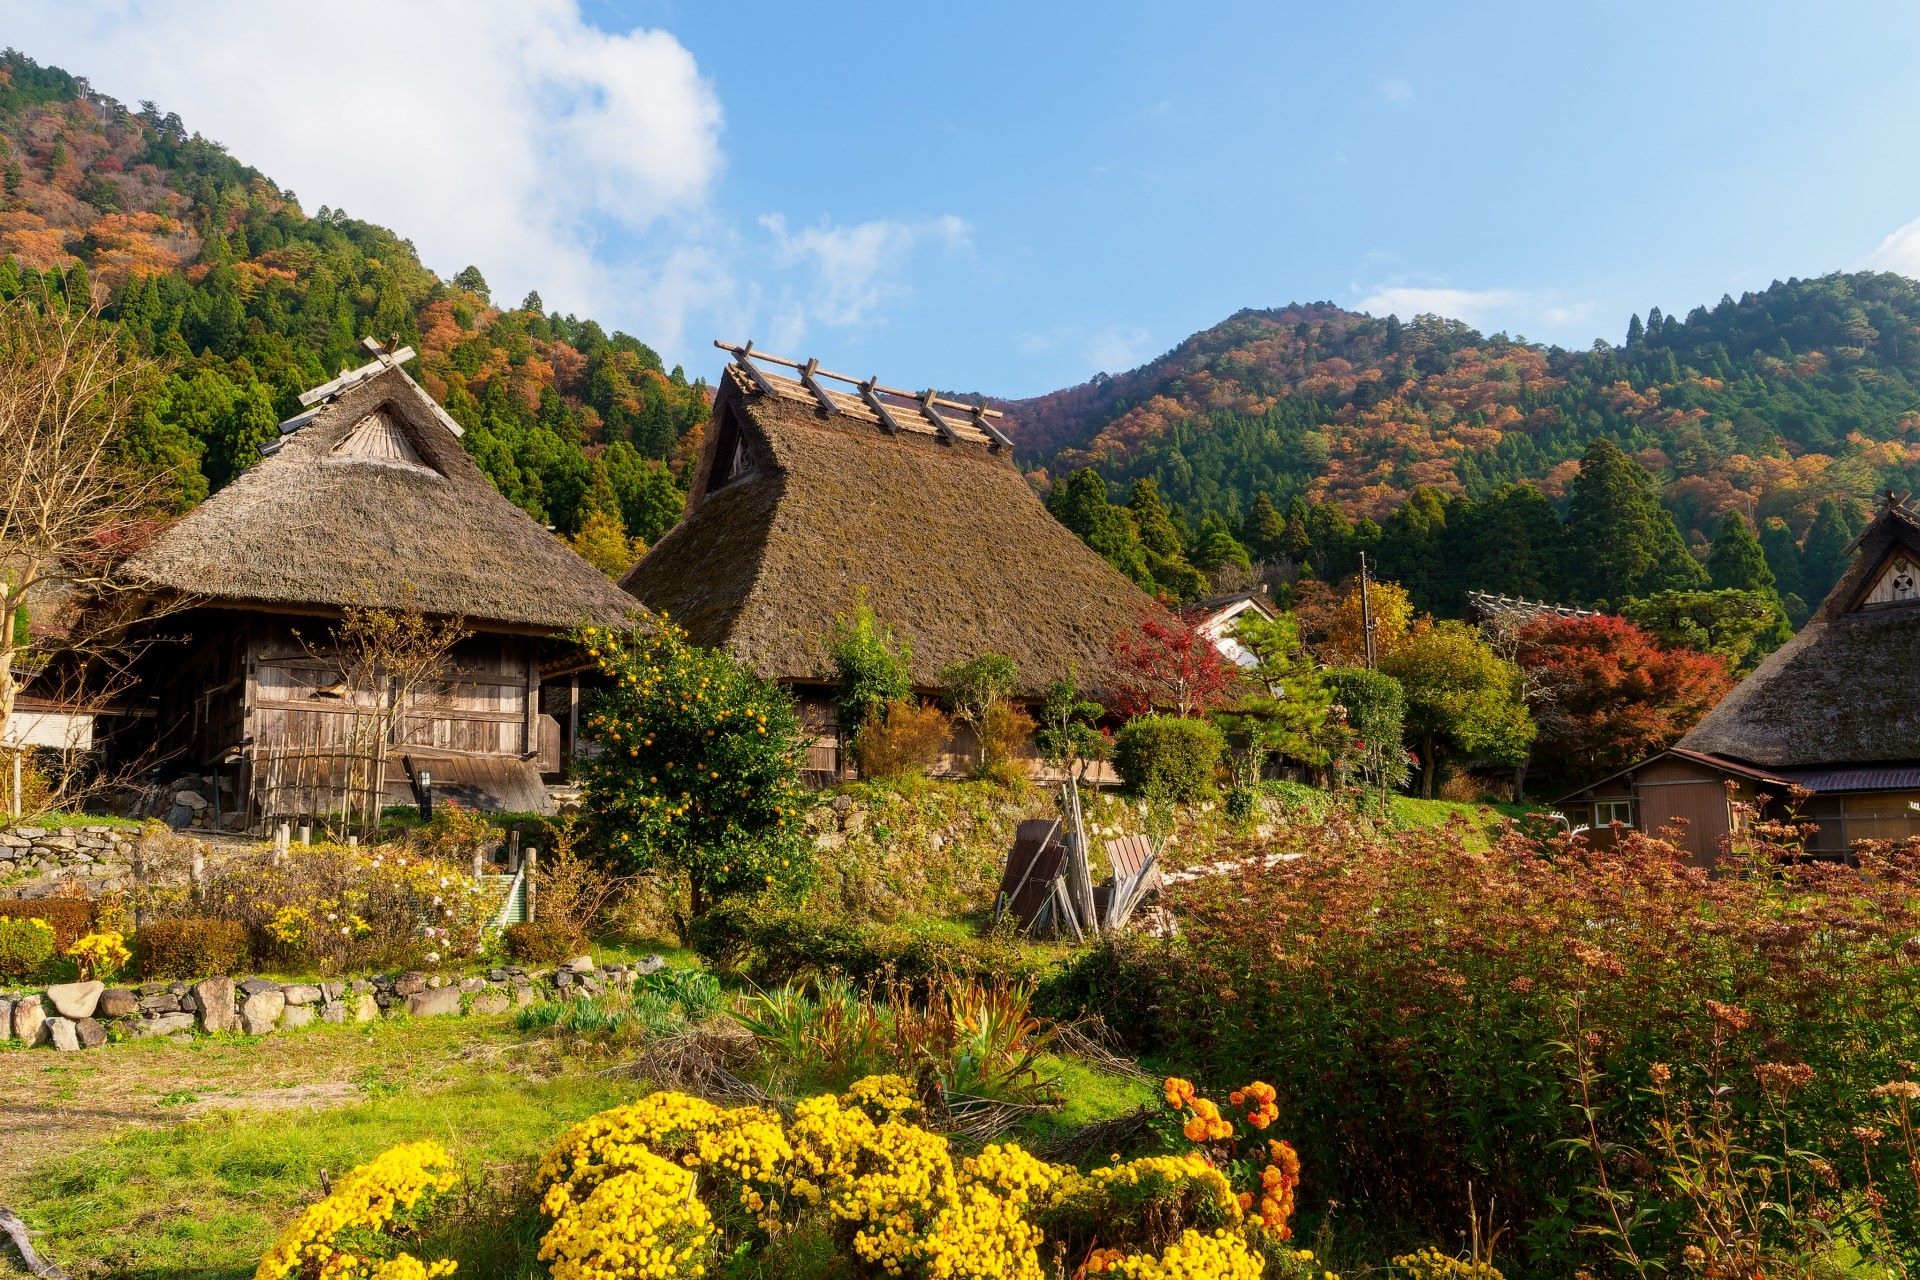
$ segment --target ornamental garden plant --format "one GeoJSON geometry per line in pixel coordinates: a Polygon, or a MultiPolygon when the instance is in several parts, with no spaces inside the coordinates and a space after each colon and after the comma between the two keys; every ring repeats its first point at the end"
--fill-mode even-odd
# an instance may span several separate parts
{"type": "MultiPolygon", "coordinates": [[[[1273,1090],[1259,1081],[1235,1091],[1224,1109],[1180,1079],[1165,1081],[1167,1151],[1080,1168],[1044,1160],[1015,1143],[994,1142],[967,1153],[930,1126],[912,1084],[896,1075],[856,1079],[844,1092],[807,1097],[786,1110],[759,1104],[725,1106],[682,1092],[658,1092],[591,1117],[564,1132],[540,1161],[529,1192],[538,1258],[556,1280],[665,1280],[709,1276],[899,1277],[903,1280],[1040,1280],[1065,1275],[1167,1280],[1338,1280],[1292,1240],[1293,1195],[1302,1171],[1289,1143],[1263,1134],[1276,1118],[1273,1090]]],[[[429,1141],[398,1146],[351,1173],[293,1220],[255,1272],[259,1280],[417,1280],[454,1273],[453,1261],[414,1254],[421,1227],[461,1181],[445,1151],[429,1141]]]]}
{"type": "Polygon", "coordinates": [[[1191,1065],[1198,1083],[1267,1079],[1312,1178],[1304,1209],[1317,1216],[1335,1201],[1349,1231],[1439,1237],[1480,1216],[1526,1275],[1815,1275],[1848,1259],[1864,1259],[1870,1275],[1909,1275],[1920,1262],[1920,1191],[1907,1138],[1920,1026],[1920,848],[1868,846],[1855,866],[1797,859],[1787,829],[1750,826],[1751,840],[1710,874],[1665,840],[1635,834],[1611,849],[1510,831],[1485,854],[1468,853],[1449,830],[1377,833],[1335,814],[1318,831],[1296,830],[1306,856],[1182,890],[1178,940],[1126,940],[1086,956],[1059,1001],[1100,1009],[1136,1051],[1191,1065]]]}
{"type": "Polygon", "coordinates": [[[812,868],[812,845],[802,819],[813,798],[800,784],[806,744],[795,707],[786,692],[720,651],[694,646],[678,628],[663,620],[645,630],[584,629],[577,637],[609,684],[588,712],[587,725],[600,750],[582,766],[585,803],[607,857],[628,869],[676,878],[686,889],[686,920],[697,920],[716,903],[734,896],[792,892],[804,887],[812,868]]]}

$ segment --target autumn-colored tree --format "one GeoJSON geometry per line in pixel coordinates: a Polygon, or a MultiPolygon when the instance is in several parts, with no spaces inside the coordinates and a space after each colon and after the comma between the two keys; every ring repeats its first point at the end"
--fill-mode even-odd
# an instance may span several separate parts
{"type": "Polygon", "coordinates": [[[1420,759],[1422,796],[1432,798],[1444,764],[1456,758],[1506,765],[1522,763],[1535,733],[1523,696],[1520,670],[1500,657],[1475,629],[1461,622],[1420,620],[1402,643],[1380,661],[1380,669],[1400,682],[1405,698],[1405,732],[1416,743],[1420,759]]]}
{"type": "Polygon", "coordinates": [[[1329,666],[1362,666],[1366,656],[1364,617],[1370,615],[1373,624],[1374,652],[1376,663],[1403,645],[1414,630],[1416,611],[1408,593],[1396,583],[1376,581],[1369,583],[1364,610],[1359,581],[1353,580],[1334,590],[1316,583],[1303,583],[1296,587],[1294,612],[1302,638],[1316,657],[1329,666]]]}
{"type": "Polygon", "coordinates": [[[1128,716],[1167,712],[1181,716],[1201,715],[1227,701],[1242,679],[1239,669],[1225,659],[1210,638],[1197,627],[1160,609],[1146,608],[1113,640],[1107,693],[1112,708],[1128,716]]]}
{"type": "Polygon", "coordinates": [[[566,539],[567,544],[575,553],[611,578],[618,580],[645,554],[647,547],[640,539],[628,537],[619,517],[607,510],[593,509],[586,515],[576,533],[566,539]]]}
{"type": "Polygon", "coordinates": [[[1541,767],[1558,777],[1591,779],[1671,745],[1726,693],[1733,681],[1723,656],[1662,644],[1650,633],[1622,617],[1597,615],[1577,618],[1543,618],[1524,627],[1518,635],[1517,659],[1532,675],[1534,717],[1539,730],[1533,749],[1541,767]]]}

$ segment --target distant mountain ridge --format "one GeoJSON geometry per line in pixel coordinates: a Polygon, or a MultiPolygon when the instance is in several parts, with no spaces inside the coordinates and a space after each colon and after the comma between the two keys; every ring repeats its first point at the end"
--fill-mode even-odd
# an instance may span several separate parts
{"type": "Polygon", "coordinates": [[[132,111],[68,73],[9,50],[0,55],[0,297],[45,290],[77,302],[103,290],[105,318],[168,368],[135,427],[134,454],[177,477],[176,507],[187,508],[256,460],[280,419],[298,410],[298,393],[364,361],[361,338],[398,339],[420,354],[408,367],[466,429],[463,444],[503,494],[564,534],[576,533],[595,513],[618,520],[612,538],[624,549],[627,535],[651,541],[678,517],[682,500],[668,465],[684,458],[683,441],[708,418],[708,391],[636,338],[575,317],[546,313],[537,293],[512,306],[495,305],[479,270],[470,267],[445,281],[422,264],[410,240],[323,206],[309,216],[290,193],[149,102],[132,111]]]}
{"type": "Polygon", "coordinates": [[[1885,272],[1791,280],[1679,316],[1633,316],[1625,343],[1575,351],[1490,336],[1443,317],[1375,318],[1323,302],[1239,312],[1137,369],[1005,405],[1010,431],[1032,464],[1052,474],[1091,465],[1116,483],[1151,475],[1168,501],[1194,519],[1213,515],[1238,528],[1260,493],[1282,508],[1294,497],[1337,501],[1355,516],[1383,517],[1421,487],[1483,498],[1504,483],[1529,480],[1557,500],[1591,439],[1611,437],[1664,482],[1664,502],[1697,542],[1711,537],[1726,511],[1742,510],[1759,522],[1776,515],[1804,532],[1823,497],[1858,503],[1886,487],[1912,489],[1920,479],[1920,284],[1885,272]]]}

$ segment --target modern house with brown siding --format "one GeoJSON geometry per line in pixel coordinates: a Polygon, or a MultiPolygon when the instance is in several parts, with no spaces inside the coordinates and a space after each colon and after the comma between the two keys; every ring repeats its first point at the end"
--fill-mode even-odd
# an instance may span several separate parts
{"type": "Polygon", "coordinates": [[[1920,649],[1920,512],[1889,494],[1873,521],[1852,545],[1853,564],[1800,632],[1762,663],[1669,751],[1562,798],[1557,805],[1572,821],[1604,828],[1611,820],[1652,832],[1682,816],[1689,820],[1685,843],[1694,856],[1710,860],[1733,832],[1734,812],[1725,800],[1729,781],[1740,799],[1762,799],[1769,814],[1782,813],[1792,788],[1810,793],[1797,812],[1801,819],[1818,825],[1809,850],[1821,856],[1842,856],[1861,840],[1897,840],[1920,834],[1920,702],[1908,688],[1920,649]]]}
{"type": "Polygon", "coordinates": [[[288,795],[296,786],[321,797],[333,780],[317,758],[341,749],[362,708],[343,694],[341,668],[327,653],[329,628],[349,608],[401,611],[460,621],[467,634],[449,653],[427,698],[396,727],[381,753],[387,784],[402,798],[424,770],[439,788],[478,806],[520,808],[545,802],[542,780],[563,771],[578,703],[578,657],[564,637],[582,622],[616,625],[638,612],[631,598],[496,490],[460,445],[461,428],[400,368],[404,350],[375,361],[301,397],[307,410],[286,422],[261,461],[166,530],[122,569],[127,581],[170,603],[162,626],[180,641],[153,646],[144,659],[142,686],[174,766],[208,771],[223,780],[225,806],[252,821],[321,802],[288,795]]]}
{"type": "Polygon", "coordinates": [[[1096,686],[1107,670],[1112,642],[1153,601],[1050,515],[1013,459],[1013,449],[987,410],[924,393],[913,396],[753,351],[739,348],[723,374],[684,516],[621,582],[648,610],[665,615],[703,645],[720,648],[794,690],[817,741],[812,766],[821,774],[841,771],[832,697],[836,676],[828,645],[837,619],[864,597],[880,619],[912,644],[912,681],[924,693],[937,693],[940,670],[990,652],[1016,661],[1023,695],[1033,696],[1061,677],[1096,686]]]}

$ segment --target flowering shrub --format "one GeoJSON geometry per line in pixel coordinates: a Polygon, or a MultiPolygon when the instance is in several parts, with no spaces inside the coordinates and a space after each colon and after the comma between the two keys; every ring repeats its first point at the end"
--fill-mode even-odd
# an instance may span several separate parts
{"type": "Polygon", "coordinates": [[[459,1181],[449,1154],[435,1142],[417,1142],[396,1147],[342,1177],[324,1198],[305,1209],[287,1228],[256,1269],[255,1280],[430,1280],[453,1273],[454,1263],[442,1260],[424,1262],[394,1248],[393,1233],[426,1210],[433,1198],[451,1189],[459,1181]]]}
{"type": "Polygon", "coordinates": [[[80,980],[109,980],[125,968],[132,958],[122,933],[107,930],[88,934],[75,941],[66,951],[67,956],[75,961],[80,980]]]}
{"type": "MultiPolygon", "coordinates": [[[[1273,1231],[1245,1215],[1216,1159],[1226,1139],[1180,1154],[1148,1157],[1082,1173],[1002,1143],[958,1159],[943,1136],[920,1125],[921,1106],[910,1082],[895,1075],[857,1080],[845,1093],[802,1099],[788,1120],[764,1106],[723,1107],[680,1093],[656,1093],[568,1128],[541,1161],[536,1174],[544,1230],[538,1254],[556,1280],[677,1280],[711,1274],[722,1259],[753,1260],[756,1274],[788,1274],[780,1251],[792,1240],[817,1263],[817,1245],[828,1241],[856,1275],[916,1280],[1050,1280],[1061,1274],[1155,1280],[1338,1280],[1311,1267],[1311,1254],[1283,1247],[1273,1231]]],[[[430,1198],[456,1181],[445,1152],[429,1142],[396,1148],[343,1178],[330,1195],[301,1214],[259,1266],[257,1280],[424,1280],[449,1273],[451,1263],[421,1263],[393,1249],[393,1237],[430,1198]]]]}
{"type": "Polygon", "coordinates": [[[802,789],[800,768],[806,751],[791,696],[724,653],[693,645],[679,629],[660,620],[644,631],[621,632],[585,627],[577,637],[609,684],[592,702],[586,726],[601,749],[582,765],[586,807],[614,858],[636,872],[667,872],[687,878],[691,916],[698,917],[723,898],[799,887],[811,872],[812,845],[801,819],[812,798],[802,789]]]}
{"type": "MultiPolygon", "coordinates": [[[[1204,1080],[1266,1079],[1322,1195],[1360,1214],[1437,1234],[1469,1219],[1468,1183],[1532,1275],[1605,1274],[1621,1256],[1676,1273],[1732,1256],[1779,1275],[1792,1272],[1779,1260],[1859,1251],[1897,1275],[1920,1260],[1920,1198],[1876,1087],[1910,1077],[1920,1024],[1920,850],[1868,849],[1855,867],[1778,857],[1781,833],[1762,828],[1713,875],[1666,842],[1637,834],[1608,851],[1562,837],[1537,842],[1509,832],[1485,855],[1466,852],[1448,829],[1377,836],[1336,813],[1319,833],[1297,829],[1303,857],[1182,890],[1182,937],[1172,942],[1123,941],[1084,960],[1078,981],[1139,1050],[1195,1064],[1204,1080]]],[[[1201,1140],[1230,1115],[1200,1108],[1182,1098],[1181,1124],[1201,1140]]],[[[1269,1104],[1249,1087],[1238,1106],[1250,1126],[1269,1104]]]]}
{"type": "Polygon", "coordinates": [[[228,864],[203,893],[201,911],[245,926],[257,960],[284,968],[334,974],[455,962],[479,955],[490,919],[486,895],[465,867],[433,857],[404,842],[357,849],[334,845],[296,847],[278,863],[266,855],[228,864]]]}
{"type": "Polygon", "coordinates": [[[38,972],[55,953],[55,932],[51,923],[36,917],[0,918],[0,980],[25,980],[38,972]]]}

